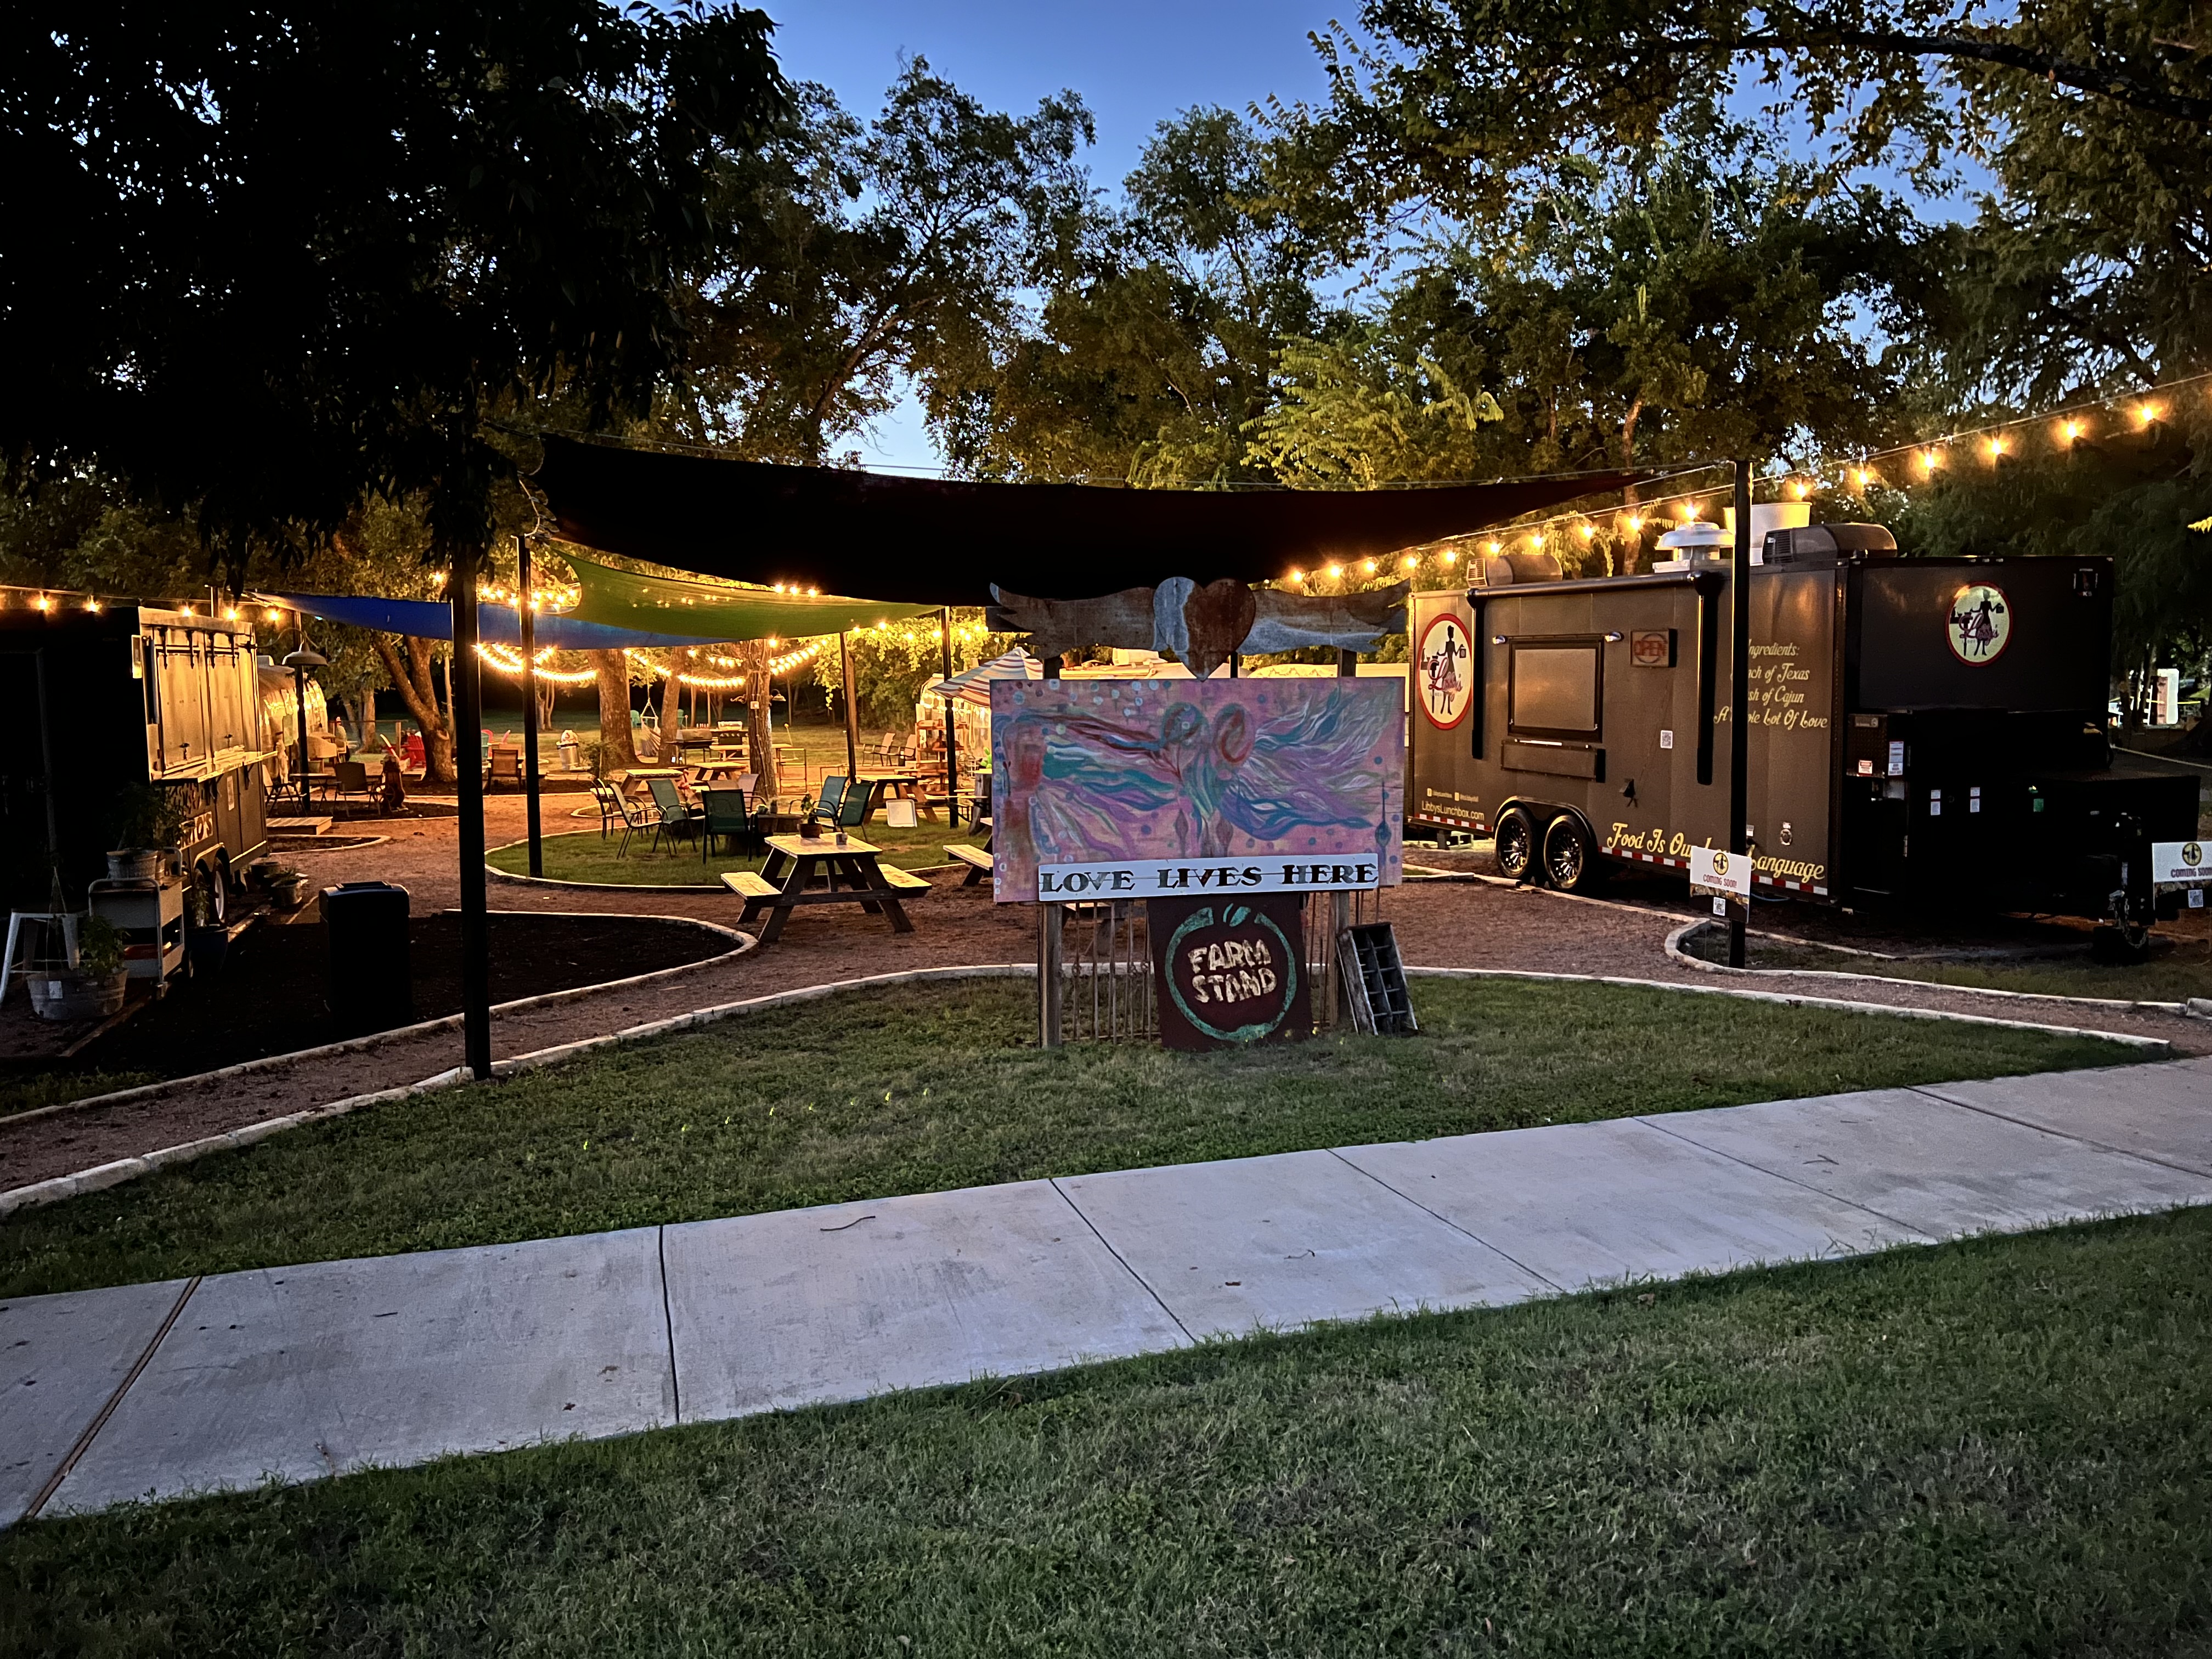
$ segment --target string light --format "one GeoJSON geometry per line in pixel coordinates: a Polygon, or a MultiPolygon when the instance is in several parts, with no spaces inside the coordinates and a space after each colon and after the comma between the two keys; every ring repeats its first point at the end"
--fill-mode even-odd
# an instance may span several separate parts
{"type": "Polygon", "coordinates": [[[2074,419],[2068,419],[2059,423],[2059,441],[2063,445],[2071,446],[2078,440],[2081,433],[2081,422],[2074,419]]]}
{"type": "Polygon", "coordinates": [[[2001,436],[1993,436],[1986,441],[1984,447],[1986,456],[1991,465],[1995,465],[2006,453],[2006,444],[2001,436]]]}
{"type": "Polygon", "coordinates": [[[2161,408],[2156,402],[2146,402],[2138,405],[2136,411],[2139,424],[2147,428],[2159,418],[2161,408]]]}
{"type": "Polygon", "coordinates": [[[1931,447],[1919,451],[1918,459],[1924,476],[1931,478],[1942,463],[1942,457],[1938,451],[1931,447]]]}
{"type": "Polygon", "coordinates": [[[1373,574],[1376,568],[1376,562],[1371,558],[1365,560],[1363,563],[1362,568],[1364,574],[1373,574]]]}
{"type": "Polygon", "coordinates": [[[1595,537],[1596,530],[1593,525],[1584,522],[1577,526],[1577,534],[1585,544],[1589,543],[1595,537]]]}
{"type": "Polygon", "coordinates": [[[1328,568],[1327,574],[1332,580],[1340,579],[1343,574],[1343,568],[1337,564],[1331,564],[1328,568]]]}

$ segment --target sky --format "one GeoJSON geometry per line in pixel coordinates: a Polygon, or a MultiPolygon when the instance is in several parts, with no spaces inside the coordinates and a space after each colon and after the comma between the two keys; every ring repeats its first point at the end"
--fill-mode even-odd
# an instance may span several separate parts
{"type": "MultiPolygon", "coordinates": [[[[1308,34],[1354,8],[1297,0],[1116,0],[1113,4],[1006,3],[1004,0],[757,0],[776,21],[774,46],[787,76],[827,84],[857,117],[872,115],[900,70],[902,56],[916,56],[990,107],[1021,113],[1063,88],[1079,92],[1096,118],[1098,142],[1086,157],[1096,183],[1111,191],[1132,167],[1157,125],[1194,106],[1218,105],[1240,112],[1272,94],[1287,102],[1321,98],[1326,84],[1308,34]]],[[[867,466],[933,467],[938,461],[911,398],[857,446],[867,466]]]]}

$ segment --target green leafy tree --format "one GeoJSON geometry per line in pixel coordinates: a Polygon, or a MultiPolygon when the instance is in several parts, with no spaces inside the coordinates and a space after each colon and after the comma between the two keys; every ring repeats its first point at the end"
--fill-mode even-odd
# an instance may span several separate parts
{"type": "Polygon", "coordinates": [[[714,156],[752,143],[783,104],[763,14],[691,4],[667,12],[587,0],[392,0],[339,7],[237,0],[182,8],[82,8],[38,0],[18,11],[0,108],[0,209],[40,234],[12,238],[0,258],[0,352],[11,373],[0,448],[17,478],[61,478],[93,465],[139,501],[191,512],[198,529],[234,573],[258,547],[296,554],[345,523],[368,494],[419,499],[436,556],[474,561],[492,538],[495,486],[514,469],[483,423],[516,398],[562,392],[595,417],[644,404],[683,349],[675,276],[718,235],[705,207],[714,156]]]}

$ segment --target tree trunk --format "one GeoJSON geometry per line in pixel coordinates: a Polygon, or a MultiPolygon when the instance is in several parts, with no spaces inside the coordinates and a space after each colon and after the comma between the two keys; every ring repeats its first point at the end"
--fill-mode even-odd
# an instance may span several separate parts
{"type": "Polygon", "coordinates": [[[770,728],[772,684],[768,670],[771,653],[765,641],[752,641],[741,646],[746,672],[748,749],[750,768],[757,774],[756,797],[761,800],[774,800],[780,793],[780,783],[770,728]]]}
{"type": "Polygon", "coordinates": [[[597,672],[600,742],[599,771],[602,776],[611,770],[634,767],[637,763],[631,738],[629,671],[624,653],[617,648],[590,653],[597,672]]]}
{"type": "Polygon", "coordinates": [[[681,728],[682,707],[680,672],[672,662],[671,671],[663,684],[659,717],[661,764],[674,764],[678,752],[678,741],[681,728]]]}
{"type": "Polygon", "coordinates": [[[379,635],[373,637],[374,647],[408,710],[423,732],[425,741],[425,782],[451,784],[457,781],[452,732],[437,703],[431,641],[408,635],[405,663],[387,638],[379,635]]]}

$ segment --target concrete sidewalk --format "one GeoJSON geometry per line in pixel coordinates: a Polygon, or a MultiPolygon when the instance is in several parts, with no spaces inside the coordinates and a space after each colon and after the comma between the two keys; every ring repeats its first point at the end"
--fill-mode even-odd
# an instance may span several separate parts
{"type": "Polygon", "coordinates": [[[0,1306],[0,1523],[116,1504],[699,1421],[1174,1348],[1199,1339],[1391,1311],[1504,1304],[1532,1296],[2212,1201],[2212,1059],[1830,1097],[1632,1119],[1095,1175],[478,1249],[338,1261],[10,1301],[0,1306]]]}

